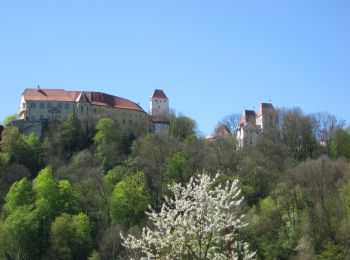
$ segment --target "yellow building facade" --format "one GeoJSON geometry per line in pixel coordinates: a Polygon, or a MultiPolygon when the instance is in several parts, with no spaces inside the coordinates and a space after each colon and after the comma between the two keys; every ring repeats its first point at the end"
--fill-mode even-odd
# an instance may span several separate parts
{"type": "Polygon", "coordinates": [[[81,122],[83,128],[90,129],[95,126],[99,119],[105,117],[109,117],[113,119],[119,128],[124,130],[135,129],[142,131],[146,131],[150,129],[151,124],[149,116],[139,105],[127,99],[99,92],[77,91],[66,91],[62,89],[44,89],[39,88],[35,89],[25,89],[22,95],[19,112],[19,118],[25,121],[33,121],[31,122],[43,121],[64,120],[72,112],[81,122]]]}

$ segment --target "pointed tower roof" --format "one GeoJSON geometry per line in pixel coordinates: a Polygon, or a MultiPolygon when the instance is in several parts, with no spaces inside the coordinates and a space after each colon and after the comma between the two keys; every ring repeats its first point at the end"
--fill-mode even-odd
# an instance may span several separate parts
{"type": "Polygon", "coordinates": [[[151,99],[154,98],[161,98],[168,99],[163,90],[157,89],[156,88],[152,96],[151,95],[151,99]]]}
{"type": "Polygon", "coordinates": [[[261,116],[259,115],[267,114],[271,113],[276,112],[272,104],[270,103],[261,103],[261,106],[260,104],[259,110],[257,114],[257,117],[261,116]]]}
{"type": "Polygon", "coordinates": [[[247,122],[255,123],[256,118],[256,114],[255,111],[251,110],[244,110],[244,111],[241,117],[240,121],[240,125],[242,125],[247,122]]]}

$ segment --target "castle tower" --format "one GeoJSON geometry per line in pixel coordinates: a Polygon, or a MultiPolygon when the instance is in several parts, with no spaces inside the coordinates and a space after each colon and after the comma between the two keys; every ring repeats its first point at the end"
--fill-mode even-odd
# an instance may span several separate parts
{"type": "Polygon", "coordinates": [[[270,103],[261,103],[259,110],[256,116],[256,125],[259,126],[262,131],[266,130],[266,128],[271,128],[275,123],[276,115],[276,111],[272,104],[270,103]]]}
{"type": "Polygon", "coordinates": [[[165,116],[165,117],[169,115],[169,101],[163,90],[157,89],[156,88],[153,94],[150,99],[150,112],[152,116],[165,116]]]}
{"type": "Polygon", "coordinates": [[[163,90],[156,89],[150,99],[150,113],[153,124],[153,131],[156,136],[160,137],[164,137],[168,135],[169,131],[169,121],[168,117],[169,113],[169,101],[163,90]]]}

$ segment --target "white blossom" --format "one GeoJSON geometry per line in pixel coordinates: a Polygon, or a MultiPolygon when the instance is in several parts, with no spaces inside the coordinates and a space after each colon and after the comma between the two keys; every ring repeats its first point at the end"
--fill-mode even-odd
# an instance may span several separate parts
{"type": "Polygon", "coordinates": [[[131,235],[125,237],[121,234],[124,246],[134,252],[139,253],[138,258],[145,259],[238,259],[239,254],[242,259],[253,259],[254,253],[249,252],[248,245],[239,238],[238,231],[247,224],[243,221],[243,215],[239,213],[239,208],[243,200],[238,185],[238,181],[227,182],[225,186],[220,185],[216,185],[219,175],[218,173],[213,179],[205,173],[190,179],[192,180],[184,187],[179,183],[168,187],[173,195],[171,199],[167,197],[159,213],[151,209],[147,214],[153,226],[143,228],[141,239],[138,239],[131,235]]]}

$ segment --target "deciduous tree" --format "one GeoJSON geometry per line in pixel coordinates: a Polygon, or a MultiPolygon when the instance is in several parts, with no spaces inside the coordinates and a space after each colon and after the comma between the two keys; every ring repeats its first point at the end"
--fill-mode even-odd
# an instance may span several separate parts
{"type": "Polygon", "coordinates": [[[135,172],[132,176],[128,176],[116,184],[112,195],[111,204],[111,217],[113,223],[125,224],[127,226],[134,225],[140,222],[144,216],[144,212],[148,207],[150,203],[150,198],[149,194],[146,189],[145,180],[145,176],[143,172],[135,172]]]}
{"type": "Polygon", "coordinates": [[[238,187],[238,181],[227,182],[225,186],[215,184],[219,176],[212,179],[206,173],[193,178],[185,187],[179,184],[171,185],[170,190],[173,194],[173,198],[167,198],[159,213],[152,211],[147,213],[153,226],[144,228],[140,240],[131,235],[123,238],[125,247],[136,253],[136,258],[143,259],[161,258],[168,259],[236,259],[239,257],[245,259],[251,259],[254,254],[249,252],[247,244],[242,241],[237,233],[246,225],[243,219],[243,215],[238,211],[243,200],[238,187]]]}

